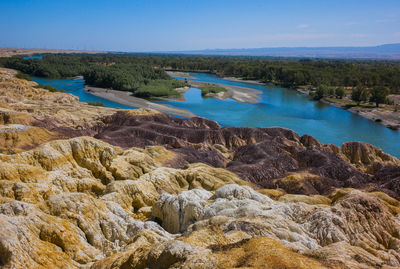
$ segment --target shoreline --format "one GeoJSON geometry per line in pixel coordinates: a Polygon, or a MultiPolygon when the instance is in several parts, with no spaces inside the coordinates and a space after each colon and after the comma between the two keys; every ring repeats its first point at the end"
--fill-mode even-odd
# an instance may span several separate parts
{"type": "MultiPolygon", "coordinates": [[[[337,102],[333,100],[321,99],[320,101],[333,106],[343,109],[372,121],[380,124],[392,130],[400,130],[400,112],[395,112],[389,111],[379,108],[368,109],[360,107],[348,107],[348,104],[337,102]]],[[[226,93],[210,94],[206,96],[217,98],[224,101],[226,98],[230,98],[240,102],[256,103],[259,102],[257,93],[255,98],[254,93],[252,93],[250,98],[246,98],[242,99],[239,95],[244,93],[242,91],[250,88],[215,83],[211,83],[188,80],[192,87],[207,85],[214,85],[221,86],[227,89],[226,93]]],[[[254,80],[245,80],[240,78],[230,77],[222,77],[221,79],[238,82],[250,83],[257,85],[265,85],[267,84],[254,80]]],[[[169,71],[169,75],[174,75],[175,77],[190,78],[190,72],[175,72],[169,71]]],[[[309,90],[298,88],[295,89],[298,93],[309,95],[309,90]]]]}
{"type": "Polygon", "coordinates": [[[172,71],[166,70],[166,73],[172,77],[178,77],[182,78],[195,79],[194,77],[190,76],[190,73],[207,73],[212,74],[217,76],[221,79],[237,82],[241,82],[246,83],[260,85],[265,85],[267,84],[258,80],[247,80],[242,78],[234,77],[219,77],[218,74],[210,72],[192,71],[172,71]]]}
{"type": "Polygon", "coordinates": [[[266,83],[264,83],[258,80],[248,80],[240,78],[232,77],[222,77],[222,79],[236,82],[240,82],[252,84],[259,85],[266,85],[266,83]]]}
{"type": "Polygon", "coordinates": [[[259,103],[261,99],[259,95],[262,91],[244,87],[228,85],[224,84],[203,82],[198,81],[188,80],[188,83],[192,86],[190,87],[199,88],[203,86],[219,86],[225,88],[227,92],[223,92],[215,94],[208,94],[205,96],[224,100],[230,98],[236,101],[246,103],[259,103]]]}
{"type": "Polygon", "coordinates": [[[85,86],[84,89],[86,93],[112,101],[125,105],[141,108],[147,108],[156,110],[163,113],[170,114],[176,116],[184,117],[188,118],[195,117],[197,116],[195,114],[187,110],[175,108],[162,104],[158,104],[144,99],[135,97],[130,95],[132,93],[125,91],[120,91],[101,88],[89,86],[85,86]]]}
{"type": "Polygon", "coordinates": [[[385,110],[378,108],[369,109],[358,107],[347,107],[347,105],[342,103],[336,102],[332,100],[321,99],[321,101],[327,104],[332,105],[336,107],[341,108],[350,112],[356,114],[374,122],[383,125],[388,128],[395,131],[400,130],[400,112],[394,112],[385,110]]]}
{"type": "MultiPolygon", "coordinates": [[[[208,94],[205,96],[224,100],[230,98],[236,101],[246,103],[259,103],[261,99],[259,95],[263,92],[261,91],[246,87],[229,85],[218,83],[213,83],[191,80],[196,78],[190,76],[190,73],[186,72],[179,72],[167,71],[167,74],[173,77],[186,78],[190,78],[187,80],[191,87],[198,88],[204,86],[211,86],[213,85],[222,87],[226,89],[226,92],[222,93],[214,94],[208,94]]],[[[254,81],[249,83],[257,84],[261,84],[260,82],[254,81]]],[[[247,82],[246,80],[242,82],[247,82]]]]}
{"type": "Polygon", "coordinates": [[[191,79],[195,79],[194,77],[190,76],[190,73],[189,72],[177,71],[165,71],[169,76],[174,77],[186,78],[191,79]]]}
{"type": "MultiPolygon", "coordinates": [[[[356,106],[352,107],[348,104],[340,102],[334,101],[336,100],[322,98],[320,101],[326,104],[334,106],[345,110],[358,115],[362,117],[385,126],[390,129],[395,131],[400,130],[400,112],[396,112],[385,110],[381,108],[375,108],[369,109],[356,106]]],[[[294,89],[301,94],[310,95],[309,90],[298,88],[294,89]]]]}

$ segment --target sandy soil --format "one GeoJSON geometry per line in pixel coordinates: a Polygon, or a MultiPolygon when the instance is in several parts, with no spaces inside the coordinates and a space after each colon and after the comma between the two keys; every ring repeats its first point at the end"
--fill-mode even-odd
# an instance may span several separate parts
{"type": "Polygon", "coordinates": [[[260,102],[260,98],[259,94],[263,93],[261,91],[245,87],[234,86],[222,84],[211,83],[195,81],[189,81],[189,84],[193,87],[198,87],[214,85],[220,86],[226,89],[227,91],[223,93],[214,94],[210,94],[206,95],[208,96],[224,100],[227,98],[230,98],[239,102],[252,103],[256,103],[260,102]]]}
{"type": "Polygon", "coordinates": [[[266,84],[262,82],[257,80],[246,80],[241,78],[231,77],[224,77],[221,79],[230,80],[228,81],[242,82],[252,84],[260,85],[264,85],[266,84]]]}
{"type": "MultiPolygon", "coordinates": [[[[257,80],[246,80],[241,78],[233,77],[222,77],[222,79],[232,81],[248,83],[251,84],[264,85],[266,84],[262,82],[257,80]]],[[[187,78],[194,79],[196,79],[195,78],[189,75],[191,74],[187,72],[173,71],[166,71],[166,73],[173,77],[187,78]]]]}
{"type": "Polygon", "coordinates": [[[86,86],[84,90],[90,94],[110,100],[121,104],[135,107],[144,108],[148,108],[157,110],[161,112],[178,116],[186,117],[190,118],[196,116],[196,115],[189,111],[181,109],[171,107],[166,105],[154,103],[144,99],[131,96],[131,92],[113,90],[101,88],[93,87],[86,86]]]}
{"type": "Polygon", "coordinates": [[[350,107],[350,109],[346,103],[335,102],[331,100],[321,100],[324,102],[331,105],[345,109],[351,112],[386,126],[387,127],[394,130],[400,130],[400,112],[396,112],[384,109],[382,107],[370,109],[371,108],[354,107],[350,107]]]}
{"type": "Polygon", "coordinates": [[[74,53],[88,53],[92,54],[101,53],[106,53],[102,51],[94,51],[76,50],[72,50],[52,49],[29,49],[9,48],[0,48],[0,57],[10,57],[14,55],[28,55],[44,53],[65,53],[69,54],[74,53]]]}
{"type": "Polygon", "coordinates": [[[189,75],[191,74],[186,72],[170,71],[166,71],[166,73],[172,77],[188,78],[193,79],[195,78],[189,75]]]}
{"type": "MultiPolygon", "coordinates": [[[[193,87],[199,87],[206,86],[215,85],[223,87],[227,90],[225,93],[212,94],[208,94],[207,96],[216,98],[221,100],[225,100],[226,98],[230,98],[240,102],[255,103],[260,102],[260,96],[259,96],[262,92],[258,90],[253,89],[246,87],[242,87],[222,84],[214,83],[210,83],[190,80],[187,82],[193,87]]],[[[194,77],[191,77],[189,73],[183,72],[167,71],[168,74],[173,77],[177,77],[194,79],[194,77]]],[[[234,81],[243,81],[235,78],[227,78],[230,80],[237,79],[234,81]]],[[[249,83],[260,84],[256,80],[249,83]]],[[[249,81],[244,81],[247,82],[249,81]]]]}
{"type": "Polygon", "coordinates": [[[374,109],[370,110],[357,108],[350,108],[349,111],[356,113],[364,117],[369,119],[380,123],[386,126],[391,129],[395,130],[399,130],[400,128],[400,112],[386,111],[388,110],[378,109],[374,109]]]}

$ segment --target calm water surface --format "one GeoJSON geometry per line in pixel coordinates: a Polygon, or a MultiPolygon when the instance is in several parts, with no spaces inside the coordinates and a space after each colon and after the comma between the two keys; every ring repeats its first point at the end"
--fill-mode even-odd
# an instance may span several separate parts
{"type": "Polygon", "coordinates": [[[38,82],[36,83],[45,85],[48,84],[58,89],[62,89],[69,93],[79,97],[80,101],[85,102],[95,102],[100,101],[104,103],[108,107],[119,108],[130,109],[137,108],[135,107],[129,106],[121,104],[99,97],[89,94],[84,90],[84,86],[85,82],[83,78],[75,79],[59,79],[61,80],[53,79],[48,79],[44,78],[32,77],[33,81],[38,82]]]}
{"type": "Polygon", "coordinates": [[[322,142],[339,145],[347,141],[363,141],[374,145],[395,156],[400,157],[400,132],[391,130],[379,124],[342,109],[319,102],[309,100],[309,97],[294,90],[274,86],[258,85],[242,82],[235,82],[222,79],[210,74],[193,74],[194,80],[253,88],[262,91],[261,102],[256,104],[242,103],[230,99],[223,101],[213,98],[202,98],[200,90],[193,88],[185,94],[186,102],[166,101],[159,102],[175,107],[189,110],[195,114],[218,122],[223,126],[253,126],[258,127],[279,126],[291,129],[302,135],[307,134],[312,135],[322,142]]]}
{"type": "Polygon", "coordinates": [[[41,59],[44,57],[42,56],[28,56],[26,57],[22,58],[24,59],[41,59]]]}
{"type": "MultiPolygon", "coordinates": [[[[193,80],[248,87],[262,91],[261,102],[256,104],[242,103],[229,99],[224,101],[213,98],[202,98],[200,90],[193,88],[185,93],[186,101],[159,101],[161,103],[188,110],[199,116],[217,121],[223,126],[251,126],[260,127],[279,126],[291,129],[302,135],[307,134],[312,135],[322,142],[339,145],[347,141],[363,141],[374,145],[395,156],[400,157],[400,132],[391,130],[379,124],[342,109],[319,102],[310,101],[308,97],[293,90],[280,87],[250,84],[243,82],[235,82],[221,79],[214,75],[192,73],[193,80]]],[[[99,101],[110,107],[133,108],[88,94],[83,90],[84,84],[84,79],[72,80],[53,80],[38,78],[32,78],[40,84],[49,84],[59,89],[63,89],[67,92],[78,96],[80,100],[86,102],[90,101],[94,102],[99,101]]]]}

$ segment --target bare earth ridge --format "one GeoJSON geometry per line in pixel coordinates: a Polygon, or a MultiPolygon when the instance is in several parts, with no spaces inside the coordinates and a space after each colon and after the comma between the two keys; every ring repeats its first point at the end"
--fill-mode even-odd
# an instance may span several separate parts
{"type": "Polygon", "coordinates": [[[10,57],[16,55],[30,55],[37,54],[58,53],[64,53],[68,54],[75,53],[87,53],[91,54],[100,53],[104,53],[104,51],[94,51],[78,50],[74,50],[54,49],[30,49],[10,48],[0,48],[0,57],[10,57]]]}
{"type": "Polygon", "coordinates": [[[124,91],[120,91],[102,88],[87,86],[85,86],[85,91],[93,95],[100,97],[122,104],[135,107],[144,108],[154,109],[164,113],[185,117],[193,117],[196,115],[191,112],[187,110],[181,109],[176,108],[169,106],[148,101],[142,98],[133,97],[130,92],[124,91]]]}

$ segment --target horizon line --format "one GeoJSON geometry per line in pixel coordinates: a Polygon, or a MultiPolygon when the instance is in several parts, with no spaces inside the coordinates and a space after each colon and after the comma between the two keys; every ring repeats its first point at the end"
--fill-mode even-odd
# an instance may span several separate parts
{"type": "Polygon", "coordinates": [[[107,52],[142,53],[162,53],[185,52],[217,50],[245,50],[266,49],[299,48],[359,48],[378,47],[388,45],[400,45],[400,41],[396,43],[382,43],[374,45],[350,46],[339,45],[337,46],[284,46],[262,47],[257,47],[227,48],[212,48],[198,49],[176,50],[171,50],[141,51],[117,50],[95,49],[90,49],[68,48],[54,48],[32,47],[0,47],[0,49],[9,49],[38,50],[61,50],[84,51],[107,52]]]}

